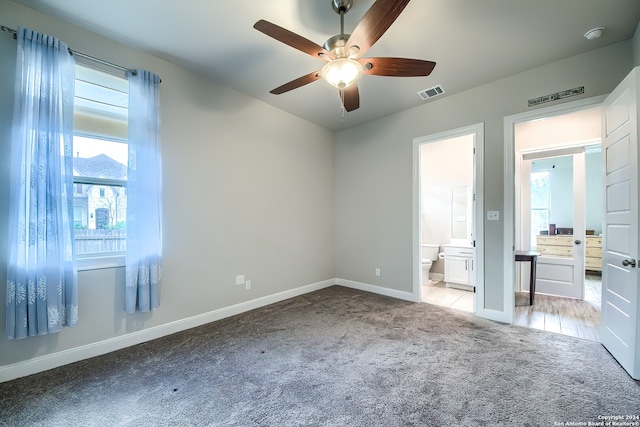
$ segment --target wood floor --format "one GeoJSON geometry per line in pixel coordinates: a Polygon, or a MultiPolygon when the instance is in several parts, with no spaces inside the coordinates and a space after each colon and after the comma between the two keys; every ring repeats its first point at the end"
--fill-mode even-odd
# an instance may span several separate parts
{"type": "MultiPolygon", "coordinates": [[[[529,292],[517,292],[514,324],[527,327],[581,338],[599,342],[599,330],[601,315],[601,277],[594,275],[586,275],[585,300],[580,300],[536,294],[533,307],[529,305],[529,292]]],[[[435,282],[428,285],[423,285],[423,302],[452,308],[469,312],[473,312],[473,293],[445,287],[444,282],[435,282]]]]}
{"type": "Polygon", "coordinates": [[[514,324],[595,341],[599,341],[599,330],[601,315],[601,277],[593,275],[586,275],[586,285],[585,300],[580,300],[536,294],[533,307],[529,305],[529,294],[525,292],[516,292],[516,306],[514,324]]]}

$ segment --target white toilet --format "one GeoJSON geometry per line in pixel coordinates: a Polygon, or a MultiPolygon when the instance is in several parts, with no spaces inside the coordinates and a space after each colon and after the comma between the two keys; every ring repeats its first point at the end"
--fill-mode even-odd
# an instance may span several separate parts
{"type": "Polygon", "coordinates": [[[438,260],[440,249],[440,245],[434,244],[422,244],[421,256],[422,258],[422,279],[423,285],[428,285],[432,282],[429,278],[429,272],[431,268],[434,261],[438,260]]]}

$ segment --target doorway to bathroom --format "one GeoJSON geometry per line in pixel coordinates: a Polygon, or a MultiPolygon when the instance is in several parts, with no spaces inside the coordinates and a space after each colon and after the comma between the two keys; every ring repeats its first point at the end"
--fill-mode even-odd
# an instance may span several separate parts
{"type": "Polygon", "coordinates": [[[476,212],[482,212],[481,172],[482,158],[483,124],[472,126],[421,138],[415,140],[417,167],[417,187],[414,250],[415,281],[414,290],[418,301],[478,314],[478,302],[483,292],[483,276],[482,227],[476,212]]]}

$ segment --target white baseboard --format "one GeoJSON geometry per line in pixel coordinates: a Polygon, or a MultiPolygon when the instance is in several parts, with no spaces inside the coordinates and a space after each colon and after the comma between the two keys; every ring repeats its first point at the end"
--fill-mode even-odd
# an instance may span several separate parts
{"type": "Polygon", "coordinates": [[[485,308],[482,313],[482,317],[491,320],[499,322],[508,324],[512,324],[513,320],[508,318],[507,313],[500,311],[493,310],[485,308]]]}
{"type": "Polygon", "coordinates": [[[78,361],[98,356],[165,336],[226,318],[334,285],[338,285],[408,301],[415,302],[415,296],[411,293],[344,279],[337,278],[323,281],[237,304],[143,330],[115,337],[98,342],[34,358],[26,361],[0,367],[0,383],[41,372],[78,361]]]}
{"type": "Polygon", "coordinates": [[[416,302],[416,298],[413,293],[401,291],[396,290],[378,286],[344,279],[337,278],[335,280],[335,284],[338,285],[360,290],[374,293],[395,298],[413,302],[416,302]]]}
{"type": "Polygon", "coordinates": [[[244,302],[162,325],[119,336],[102,341],[62,351],[1,367],[0,372],[0,383],[37,373],[82,360],[112,352],[121,349],[192,328],[239,314],[258,308],[338,284],[334,278],[324,281],[296,288],[286,291],[244,302]]]}

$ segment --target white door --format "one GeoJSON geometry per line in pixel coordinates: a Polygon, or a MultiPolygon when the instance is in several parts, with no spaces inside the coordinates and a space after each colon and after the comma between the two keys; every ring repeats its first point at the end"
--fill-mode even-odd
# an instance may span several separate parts
{"type": "Polygon", "coordinates": [[[603,102],[603,134],[604,216],[602,303],[601,342],[634,379],[640,379],[640,344],[638,324],[638,270],[639,266],[638,219],[638,83],[640,76],[640,67],[636,67],[603,102]]]}
{"type": "MultiPolygon", "coordinates": [[[[524,154],[522,163],[523,179],[523,196],[527,195],[529,204],[523,211],[523,228],[530,230],[523,242],[530,242],[529,248],[540,253],[537,261],[536,280],[536,292],[579,299],[583,298],[585,263],[585,159],[584,147],[574,147],[569,149],[560,149],[524,154]],[[549,224],[560,233],[554,235],[549,224]]],[[[528,276],[528,270],[524,272],[528,276]]]]}

